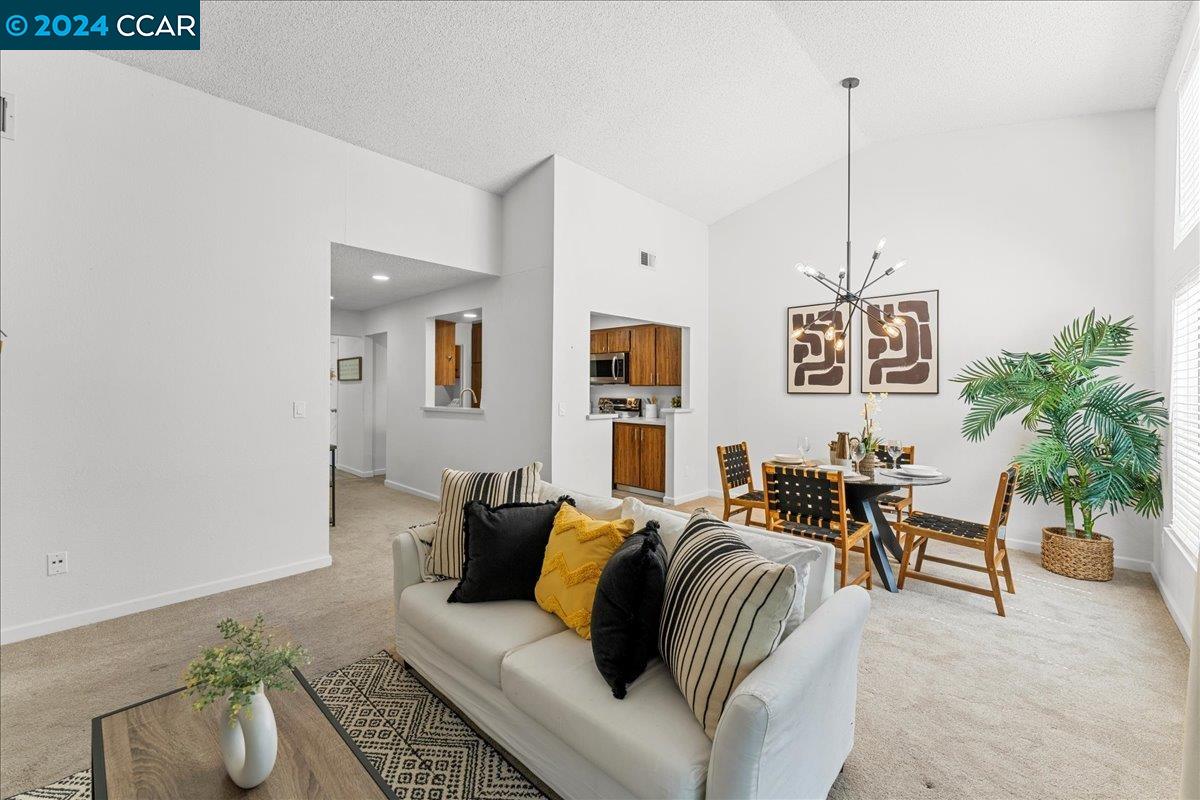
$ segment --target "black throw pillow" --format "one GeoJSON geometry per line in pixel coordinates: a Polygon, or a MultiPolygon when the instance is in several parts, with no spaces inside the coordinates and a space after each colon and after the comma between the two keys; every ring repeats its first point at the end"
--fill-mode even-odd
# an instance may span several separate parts
{"type": "Polygon", "coordinates": [[[540,503],[511,503],[492,507],[480,501],[466,502],[463,514],[464,560],[461,579],[447,601],[467,603],[517,599],[534,601],[534,589],[540,575],[546,548],[560,503],[570,498],[561,498],[556,501],[540,503]]]}
{"type": "Polygon", "coordinates": [[[667,555],[658,532],[659,523],[652,520],[641,530],[630,536],[607,561],[598,580],[591,616],[591,641],[595,664],[617,699],[625,698],[627,686],[643,673],[650,660],[657,656],[657,641],[667,573],[667,555]]]}

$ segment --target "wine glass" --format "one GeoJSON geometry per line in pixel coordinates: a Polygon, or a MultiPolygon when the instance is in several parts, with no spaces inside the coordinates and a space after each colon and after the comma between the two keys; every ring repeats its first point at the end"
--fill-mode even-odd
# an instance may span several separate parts
{"type": "Polygon", "coordinates": [[[860,474],[860,468],[861,462],[866,456],[867,449],[864,443],[860,440],[855,439],[852,444],[850,456],[851,454],[854,464],[854,470],[856,474],[860,474]]]}
{"type": "Polygon", "coordinates": [[[808,436],[801,436],[798,441],[798,449],[806,463],[809,459],[809,454],[812,449],[812,442],[808,436]]]}
{"type": "Polygon", "coordinates": [[[897,466],[898,460],[903,451],[903,445],[898,439],[889,439],[886,444],[886,450],[891,462],[891,466],[894,470],[897,466]]]}

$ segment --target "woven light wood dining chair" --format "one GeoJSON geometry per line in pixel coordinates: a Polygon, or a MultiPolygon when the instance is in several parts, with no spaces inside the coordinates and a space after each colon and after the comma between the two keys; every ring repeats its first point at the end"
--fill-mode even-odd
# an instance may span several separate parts
{"type": "Polygon", "coordinates": [[[747,442],[743,442],[733,445],[716,447],[724,499],[724,510],[723,519],[727,522],[732,514],[745,512],[745,524],[766,527],[765,517],[766,507],[763,492],[755,489],[747,442]],[[752,518],[755,508],[764,511],[764,522],[755,522],[752,518]],[[747,486],[747,491],[734,496],[731,491],[747,486]]]}
{"type": "Polygon", "coordinates": [[[836,566],[840,576],[839,588],[861,583],[868,589],[872,588],[871,557],[872,540],[870,523],[855,521],[847,515],[843,472],[804,467],[793,467],[765,464],[763,468],[768,530],[777,531],[828,542],[837,547],[839,562],[836,566]],[[857,552],[863,553],[863,570],[850,577],[850,555],[857,552]]]}
{"type": "MultiPolygon", "coordinates": [[[[907,489],[888,493],[880,496],[875,499],[883,512],[893,512],[897,522],[901,521],[902,515],[909,513],[913,510],[913,487],[909,486],[907,489]]],[[[897,458],[895,466],[911,465],[915,463],[915,445],[907,445],[902,448],[901,455],[897,458]]],[[[885,448],[878,448],[875,455],[878,461],[890,464],[891,458],[887,453],[885,448]]]]}
{"type": "Polygon", "coordinates": [[[903,590],[907,578],[913,578],[994,598],[998,615],[1005,616],[999,578],[1004,577],[1007,592],[1016,594],[1004,535],[1019,474],[1018,466],[1013,465],[1000,475],[990,519],[987,525],[914,510],[894,527],[906,535],[897,586],[903,590]],[[922,567],[925,561],[954,566],[988,574],[991,590],[970,584],[946,579],[923,572],[922,567]],[[927,555],[926,549],[930,541],[938,541],[982,552],[984,565],[927,555]],[[908,566],[914,551],[917,557],[913,569],[908,566]]]}

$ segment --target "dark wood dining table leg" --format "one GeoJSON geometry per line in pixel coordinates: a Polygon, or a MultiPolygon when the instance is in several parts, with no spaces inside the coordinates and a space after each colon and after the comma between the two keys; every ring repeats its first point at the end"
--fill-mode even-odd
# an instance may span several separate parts
{"type": "Polygon", "coordinates": [[[887,556],[888,552],[892,553],[898,561],[903,557],[903,551],[885,515],[874,498],[862,498],[860,502],[861,518],[871,524],[873,541],[872,560],[881,583],[889,592],[898,593],[897,581],[887,556]]]}

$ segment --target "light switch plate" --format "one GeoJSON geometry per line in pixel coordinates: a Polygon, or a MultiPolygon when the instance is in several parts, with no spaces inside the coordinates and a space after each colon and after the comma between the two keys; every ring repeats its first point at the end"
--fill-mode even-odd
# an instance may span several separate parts
{"type": "Polygon", "coordinates": [[[293,401],[293,418],[299,419],[306,418],[307,412],[307,405],[306,401],[293,401]]]}
{"type": "Polygon", "coordinates": [[[566,416],[566,403],[559,403],[558,408],[558,412],[559,416],[566,416]]]}

